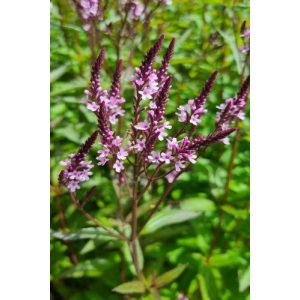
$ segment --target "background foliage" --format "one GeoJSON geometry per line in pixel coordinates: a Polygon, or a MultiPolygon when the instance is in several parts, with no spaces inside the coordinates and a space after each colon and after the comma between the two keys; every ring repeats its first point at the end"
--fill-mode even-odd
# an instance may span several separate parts
{"type": "MultiPolygon", "coordinates": [[[[140,239],[145,261],[143,273],[156,276],[180,265],[188,265],[182,274],[172,282],[159,290],[162,299],[177,299],[179,292],[188,295],[189,299],[222,300],[249,299],[249,111],[246,120],[240,124],[239,139],[232,138],[230,147],[219,144],[211,147],[189,173],[183,175],[161,210],[148,225],[140,239]]],[[[51,233],[51,295],[53,299],[83,300],[124,298],[111,290],[122,282],[135,278],[126,246],[92,229],[78,230],[84,228],[91,227],[72,205],[67,192],[58,188],[57,176],[61,169],[59,162],[69,154],[74,152],[95,128],[94,115],[85,108],[81,100],[89,79],[91,53],[88,44],[87,36],[73,7],[68,0],[52,0],[51,5],[51,233]]],[[[162,32],[166,35],[164,48],[174,36],[177,40],[174,56],[169,72],[175,77],[166,114],[174,126],[174,113],[177,107],[198,94],[204,82],[215,69],[220,71],[215,87],[208,100],[209,111],[202,124],[203,134],[213,127],[216,108],[225,98],[234,96],[239,86],[242,74],[248,74],[247,56],[239,51],[243,41],[239,36],[240,26],[244,20],[249,21],[249,1],[193,0],[174,0],[172,5],[161,7],[154,13],[150,23],[148,35],[141,43],[144,31],[141,22],[136,23],[137,33],[136,38],[125,40],[121,53],[126,69],[123,75],[123,90],[126,100],[127,117],[130,117],[132,91],[128,81],[133,72],[133,67],[138,66],[144,53],[162,32]],[[133,58],[128,58],[131,48],[135,48],[133,58]]],[[[88,203],[87,210],[106,224],[114,224],[116,215],[116,200],[108,169],[95,167],[93,179],[84,185],[80,193],[84,194],[92,185],[97,185],[97,192],[88,203]]],[[[117,56],[114,44],[116,33],[121,21],[117,12],[118,1],[109,1],[104,18],[99,24],[102,45],[108,49],[102,80],[104,87],[108,87],[117,56]]],[[[144,207],[148,208],[152,200],[150,196],[144,200],[144,207]]],[[[163,180],[157,188],[158,192],[164,189],[163,180]]],[[[152,295],[145,295],[140,299],[152,299],[152,295]]]]}

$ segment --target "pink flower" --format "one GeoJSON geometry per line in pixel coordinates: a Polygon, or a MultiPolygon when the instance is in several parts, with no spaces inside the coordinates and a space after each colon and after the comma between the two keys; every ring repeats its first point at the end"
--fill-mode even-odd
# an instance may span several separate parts
{"type": "Polygon", "coordinates": [[[98,151],[98,155],[99,153],[98,157],[101,158],[106,157],[110,154],[110,150],[108,148],[104,148],[104,149],[98,151]]]}
{"type": "Polygon", "coordinates": [[[227,137],[223,138],[225,139],[219,140],[222,142],[226,145],[229,145],[230,143],[229,138],[227,137]]]}
{"type": "Polygon", "coordinates": [[[168,121],[165,121],[167,122],[163,122],[165,123],[159,127],[158,128],[159,134],[158,138],[161,142],[164,138],[164,136],[165,138],[168,134],[165,129],[171,129],[172,127],[168,121]]]}
{"type": "Polygon", "coordinates": [[[193,114],[190,119],[190,123],[191,123],[196,126],[197,125],[200,123],[200,116],[197,114],[193,114]]]}
{"type": "Polygon", "coordinates": [[[193,164],[197,163],[196,162],[196,160],[194,160],[198,157],[194,154],[190,154],[186,155],[187,159],[193,164]]]}
{"type": "Polygon", "coordinates": [[[167,141],[167,147],[169,150],[173,150],[174,148],[174,150],[178,149],[178,142],[176,138],[169,138],[167,141]]]}
{"type": "Polygon", "coordinates": [[[189,106],[191,110],[196,110],[197,107],[196,107],[194,99],[190,99],[189,101],[188,99],[188,106],[189,106]]]}
{"type": "Polygon", "coordinates": [[[178,173],[175,171],[172,172],[167,175],[166,176],[167,181],[170,183],[172,183],[176,177],[178,173]]]}
{"type": "Polygon", "coordinates": [[[87,107],[89,110],[93,111],[97,111],[99,109],[99,105],[95,102],[88,102],[87,107]]]}
{"type": "Polygon", "coordinates": [[[149,123],[146,119],[145,121],[137,123],[134,127],[139,130],[140,130],[144,131],[148,129],[150,124],[149,123]]]}
{"type": "Polygon", "coordinates": [[[242,119],[240,120],[244,120],[245,116],[245,113],[244,112],[240,112],[237,114],[237,118],[242,119]]]}
{"type": "Polygon", "coordinates": [[[160,160],[160,153],[158,152],[153,151],[152,150],[151,155],[148,156],[149,161],[155,164],[158,164],[160,160]]]}
{"type": "Polygon", "coordinates": [[[112,145],[117,147],[121,146],[122,142],[122,138],[118,136],[112,141],[112,145]]]}
{"type": "Polygon", "coordinates": [[[113,166],[113,167],[117,173],[120,173],[123,169],[124,171],[124,166],[122,162],[118,160],[116,160],[113,166]]]}
{"type": "Polygon", "coordinates": [[[138,79],[136,80],[135,81],[136,85],[141,86],[145,83],[144,82],[142,79],[138,79]]]}
{"type": "Polygon", "coordinates": [[[179,171],[185,167],[185,166],[183,162],[181,161],[176,161],[175,164],[175,169],[177,172],[181,172],[179,171]]]}
{"type": "Polygon", "coordinates": [[[156,109],[157,107],[156,103],[153,101],[151,101],[149,107],[152,109],[156,109]]]}
{"type": "Polygon", "coordinates": [[[104,166],[109,160],[108,158],[104,157],[97,157],[98,163],[98,165],[104,166]]]}
{"type": "Polygon", "coordinates": [[[244,44],[240,49],[241,52],[244,53],[248,53],[250,49],[249,45],[244,44]]]}
{"type": "Polygon", "coordinates": [[[250,28],[251,27],[247,28],[241,33],[241,37],[246,38],[250,38],[250,28]]]}
{"type": "Polygon", "coordinates": [[[121,160],[125,160],[127,158],[128,154],[128,153],[124,148],[120,148],[119,152],[117,154],[117,158],[121,160]]]}
{"type": "Polygon", "coordinates": [[[175,114],[179,117],[178,118],[179,122],[185,122],[187,120],[187,116],[188,116],[187,110],[185,106],[180,106],[179,105],[178,110],[181,112],[175,114]]]}
{"type": "Polygon", "coordinates": [[[164,162],[166,164],[170,164],[171,162],[172,159],[173,161],[173,157],[171,153],[172,152],[165,152],[167,153],[162,152],[160,156],[160,161],[164,162]]]}
{"type": "Polygon", "coordinates": [[[70,181],[67,186],[67,187],[71,192],[75,192],[76,190],[80,188],[79,183],[76,181],[70,181]]]}
{"type": "Polygon", "coordinates": [[[140,152],[144,150],[145,148],[145,139],[137,139],[135,146],[134,146],[137,151],[140,152]]]}
{"type": "Polygon", "coordinates": [[[78,173],[77,179],[81,182],[87,181],[89,179],[89,175],[90,177],[93,173],[87,170],[81,170],[83,171],[79,172],[79,175],[78,173]]]}
{"type": "Polygon", "coordinates": [[[153,89],[147,87],[145,88],[141,91],[138,92],[142,97],[143,100],[152,99],[153,89]]]}
{"type": "Polygon", "coordinates": [[[61,161],[60,164],[62,166],[71,166],[71,164],[70,160],[63,160],[65,161],[61,161]]]}
{"type": "Polygon", "coordinates": [[[124,115],[125,111],[123,109],[119,108],[116,108],[111,111],[111,115],[109,116],[109,120],[111,124],[116,124],[118,120],[118,116],[120,116],[124,115]]]}
{"type": "Polygon", "coordinates": [[[109,104],[110,100],[108,96],[108,93],[105,89],[104,91],[103,89],[102,94],[100,97],[100,101],[101,103],[104,102],[105,104],[109,104]]]}

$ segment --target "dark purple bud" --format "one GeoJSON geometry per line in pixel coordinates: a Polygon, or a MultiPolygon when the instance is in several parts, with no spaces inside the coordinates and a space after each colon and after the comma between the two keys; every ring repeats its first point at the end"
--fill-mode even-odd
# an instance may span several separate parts
{"type": "Polygon", "coordinates": [[[171,85],[172,81],[172,77],[170,76],[169,76],[161,89],[158,93],[157,97],[156,98],[156,104],[157,108],[154,111],[154,120],[158,122],[162,120],[165,112],[165,109],[168,98],[169,92],[171,85]]]}
{"type": "Polygon", "coordinates": [[[204,106],[203,105],[212,89],[215,82],[216,77],[217,77],[218,72],[216,71],[215,70],[206,82],[199,96],[194,99],[196,107],[204,106]]]}
{"type": "Polygon", "coordinates": [[[225,107],[220,113],[220,114],[217,119],[217,123],[216,124],[217,128],[220,128],[222,125],[223,124],[228,121],[228,120],[231,116],[230,112],[233,105],[233,103],[234,99],[228,99],[225,107]]]}
{"type": "Polygon", "coordinates": [[[87,155],[89,152],[91,148],[95,142],[97,138],[99,132],[98,131],[98,130],[94,132],[85,142],[81,147],[78,152],[79,153],[83,153],[81,154],[87,155]]]}
{"type": "Polygon", "coordinates": [[[232,133],[236,131],[238,129],[236,128],[229,128],[231,129],[221,130],[220,130],[209,135],[207,137],[202,143],[202,146],[207,146],[214,143],[218,142],[223,139],[230,135],[232,133]]]}
{"type": "Polygon", "coordinates": [[[237,98],[246,101],[249,93],[250,83],[250,76],[248,76],[246,80],[243,83],[237,95],[237,98]]]}
{"type": "Polygon", "coordinates": [[[62,170],[59,174],[59,176],[58,180],[60,185],[66,185],[66,184],[68,180],[68,172],[66,170],[62,170]]]}
{"type": "Polygon", "coordinates": [[[98,120],[98,125],[101,137],[101,142],[104,144],[110,143],[112,141],[113,137],[113,133],[110,128],[107,111],[106,109],[105,102],[101,102],[100,105],[99,110],[97,114],[98,120]]]}
{"type": "Polygon", "coordinates": [[[165,54],[163,59],[162,64],[157,74],[158,78],[158,82],[161,82],[162,79],[164,79],[167,73],[169,64],[171,59],[172,58],[175,45],[175,38],[173,38],[170,43],[168,48],[165,54]]]}
{"type": "Polygon", "coordinates": [[[153,63],[158,53],[161,48],[164,39],[164,35],[161,35],[160,37],[150,49],[145,56],[142,62],[142,64],[140,68],[141,73],[144,74],[149,70],[153,63]]]}
{"type": "Polygon", "coordinates": [[[99,55],[96,60],[92,68],[91,76],[90,91],[92,95],[92,99],[93,98],[97,100],[100,90],[101,92],[100,80],[99,78],[101,69],[104,61],[106,50],[105,48],[102,48],[99,55]]]}
{"type": "Polygon", "coordinates": [[[149,139],[148,137],[145,147],[146,145],[145,154],[146,156],[153,150],[156,142],[157,141],[160,134],[160,132],[159,131],[155,131],[151,133],[150,134],[149,139]]]}
{"type": "Polygon", "coordinates": [[[110,96],[111,96],[115,97],[120,96],[121,82],[120,78],[121,80],[122,64],[122,60],[118,60],[117,63],[116,69],[114,74],[112,83],[110,91],[110,96]]]}
{"type": "Polygon", "coordinates": [[[246,21],[244,20],[241,26],[240,31],[240,33],[242,36],[246,28],[246,21]]]}

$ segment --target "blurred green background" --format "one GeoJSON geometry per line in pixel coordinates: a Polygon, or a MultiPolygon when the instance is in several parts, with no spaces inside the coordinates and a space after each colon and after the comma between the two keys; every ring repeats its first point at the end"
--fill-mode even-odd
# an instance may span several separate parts
{"type": "MultiPolygon", "coordinates": [[[[230,300],[249,299],[249,258],[250,254],[249,211],[249,110],[246,120],[239,124],[238,138],[231,137],[231,145],[217,144],[209,148],[192,170],[182,176],[153,222],[140,240],[144,255],[144,274],[161,274],[181,264],[189,264],[183,274],[170,284],[159,290],[162,299],[177,299],[179,292],[193,299],[216,300],[230,300]]],[[[52,0],[51,5],[51,233],[51,299],[85,300],[104,299],[152,299],[151,295],[127,298],[112,292],[112,288],[134,278],[128,252],[122,243],[87,234],[66,238],[58,233],[74,232],[84,227],[91,227],[72,205],[67,192],[58,187],[57,177],[61,168],[59,162],[75,151],[96,127],[95,117],[82,103],[83,91],[88,85],[90,74],[91,50],[85,30],[70,0],[52,0]]],[[[161,34],[165,33],[164,50],[173,36],[177,41],[173,58],[169,71],[174,78],[166,113],[175,130],[177,125],[174,113],[177,107],[198,95],[205,81],[214,70],[220,71],[215,87],[207,102],[208,113],[201,124],[199,134],[205,134],[213,129],[216,107],[227,98],[235,96],[242,78],[249,73],[248,55],[238,51],[244,42],[240,37],[240,28],[244,20],[249,24],[249,1],[193,0],[173,0],[172,5],[162,5],[154,11],[147,28],[141,21],[132,22],[130,29],[125,26],[120,55],[124,61],[123,92],[126,99],[125,108],[129,120],[132,104],[132,89],[128,81],[135,67],[139,66],[144,53],[161,34]]],[[[115,43],[124,14],[119,1],[103,1],[106,7],[103,19],[97,24],[101,45],[106,47],[107,55],[101,78],[104,87],[108,88],[117,57],[115,43]]],[[[108,169],[95,167],[93,178],[78,191],[81,196],[91,187],[97,184],[97,191],[85,209],[106,224],[114,224],[116,216],[116,200],[108,169]]],[[[161,181],[157,188],[158,193],[163,191],[165,182],[161,181]]],[[[147,205],[152,200],[149,195],[143,202],[147,205]]],[[[150,1],[150,7],[156,7],[156,1],[150,1]]],[[[101,46],[97,44],[94,50],[98,52],[101,46]]]]}

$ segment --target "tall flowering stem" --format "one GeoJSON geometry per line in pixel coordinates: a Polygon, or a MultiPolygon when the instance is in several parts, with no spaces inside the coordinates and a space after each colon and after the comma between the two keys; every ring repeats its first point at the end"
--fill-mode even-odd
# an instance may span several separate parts
{"type": "MultiPolygon", "coordinates": [[[[216,125],[208,135],[201,135],[197,132],[200,123],[206,112],[205,105],[216,79],[217,72],[213,72],[197,97],[188,101],[186,105],[179,107],[178,120],[182,125],[182,129],[169,136],[168,132],[172,127],[169,121],[165,120],[165,112],[168,101],[173,78],[168,73],[168,69],[174,50],[176,40],[172,39],[159,67],[155,67],[155,60],[162,46],[164,34],[154,44],[146,54],[139,68],[137,68],[131,80],[135,93],[133,101],[133,117],[128,129],[130,134],[116,133],[116,126],[119,119],[125,112],[122,106],[125,100],[122,96],[121,91],[122,61],[118,60],[110,89],[106,90],[101,87],[100,75],[106,52],[102,49],[92,68],[90,86],[85,92],[86,96],[84,100],[87,108],[97,116],[97,129],[75,154],[70,155],[70,159],[62,162],[65,168],[60,174],[59,179],[61,184],[68,188],[71,194],[72,201],[86,218],[97,226],[104,227],[83,209],[83,204],[87,200],[79,201],[76,192],[80,185],[89,179],[92,162],[85,162],[86,158],[98,135],[100,136],[99,147],[96,158],[98,165],[103,166],[108,164],[121,189],[126,185],[128,196],[131,200],[131,218],[129,222],[131,227],[131,235],[127,237],[113,229],[106,230],[118,238],[127,242],[130,249],[138,280],[142,281],[142,273],[138,255],[137,245],[140,232],[170,193],[181,174],[190,170],[207,148],[218,142],[229,143],[229,136],[237,129],[232,125],[238,120],[243,119],[249,91],[249,78],[244,82],[236,96],[228,99],[218,107],[219,111],[216,116],[216,125]],[[149,211],[141,227],[138,221],[138,205],[143,199],[149,188],[155,184],[159,179],[166,179],[166,187],[164,192],[157,200],[149,211]]],[[[119,200],[118,207],[123,204],[119,200]]],[[[120,207],[122,211],[126,208],[120,207]]]]}

